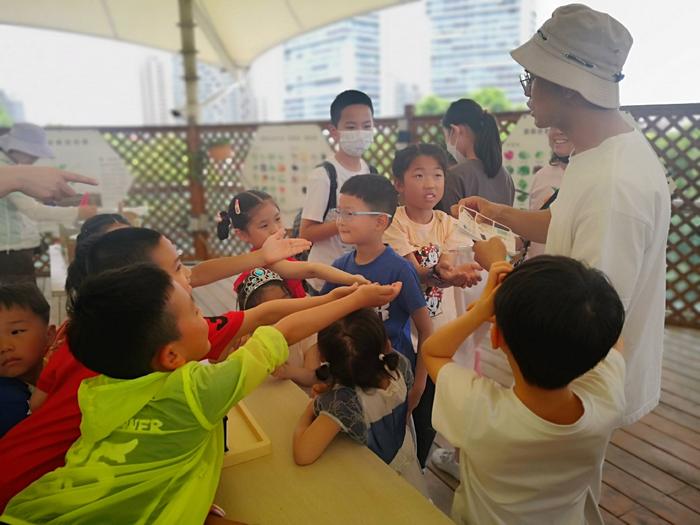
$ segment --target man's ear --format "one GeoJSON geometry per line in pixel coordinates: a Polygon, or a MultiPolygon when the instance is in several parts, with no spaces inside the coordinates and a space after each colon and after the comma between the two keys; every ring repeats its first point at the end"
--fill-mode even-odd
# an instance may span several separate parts
{"type": "Polygon", "coordinates": [[[169,343],[157,351],[152,361],[152,369],[158,371],[172,371],[186,364],[187,360],[179,352],[173,343],[169,343]]]}

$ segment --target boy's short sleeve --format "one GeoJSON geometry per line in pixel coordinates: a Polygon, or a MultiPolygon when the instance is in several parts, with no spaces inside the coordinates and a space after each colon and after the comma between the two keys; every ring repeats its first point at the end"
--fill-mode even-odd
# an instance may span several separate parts
{"type": "Polygon", "coordinates": [[[209,365],[194,363],[187,365],[189,369],[183,371],[184,389],[188,404],[200,423],[204,428],[210,428],[219,423],[232,407],[265,380],[269,374],[286,361],[288,357],[288,345],[282,333],[272,326],[262,326],[257,329],[246,343],[228,356],[226,360],[220,363],[209,365]]]}
{"type": "Polygon", "coordinates": [[[473,370],[461,366],[455,363],[448,363],[441,368],[437,378],[432,416],[432,426],[439,432],[455,447],[461,447],[465,444],[467,435],[471,425],[474,388],[479,378],[473,370]]]}
{"type": "Polygon", "coordinates": [[[204,358],[214,360],[219,358],[220,354],[225,350],[238,333],[243,322],[245,315],[243,311],[229,311],[219,316],[205,317],[209,327],[208,337],[211,347],[209,352],[204,358]]]}
{"type": "Polygon", "coordinates": [[[324,213],[329,200],[330,182],[325,168],[321,167],[317,167],[311,173],[307,187],[305,203],[302,212],[302,219],[310,220],[321,223],[324,222],[324,213]]]}
{"type": "Polygon", "coordinates": [[[314,401],[314,415],[317,416],[324,414],[329,417],[339,425],[344,433],[348,434],[352,439],[367,444],[367,426],[365,422],[361,403],[354,389],[346,387],[341,387],[333,389],[318,396],[314,401]]]}
{"type": "Polygon", "coordinates": [[[415,249],[409,242],[409,235],[405,225],[401,223],[400,217],[395,217],[390,226],[385,231],[383,237],[384,243],[389,244],[392,248],[399,256],[403,257],[415,251],[415,249]]]}

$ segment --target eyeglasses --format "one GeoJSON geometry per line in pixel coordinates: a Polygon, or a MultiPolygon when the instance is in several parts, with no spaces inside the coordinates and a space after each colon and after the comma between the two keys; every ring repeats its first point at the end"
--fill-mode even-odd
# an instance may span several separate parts
{"type": "Polygon", "coordinates": [[[337,221],[341,220],[347,222],[351,222],[355,216],[385,216],[391,219],[392,215],[384,212],[364,211],[353,211],[336,208],[330,210],[335,213],[337,221]]]}
{"type": "Polygon", "coordinates": [[[532,84],[535,77],[529,72],[525,70],[525,73],[520,75],[519,80],[524,92],[526,97],[530,97],[531,95],[532,84]]]}

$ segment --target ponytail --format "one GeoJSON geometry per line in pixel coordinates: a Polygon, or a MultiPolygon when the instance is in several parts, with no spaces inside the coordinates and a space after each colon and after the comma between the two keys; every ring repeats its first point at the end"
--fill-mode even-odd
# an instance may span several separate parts
{"type": "Polygon", "coordinates": [[[476,139],[474,148],[476,156],[480,159],[489,178],[495,177],[501,169],[503,160],[502,155],[502,149],[499,130],[496,120],[493,115],[484,110],[482,114],[481,122],[482,126],[480,131],[476,133],[476,139]]]}
{"type": "Polygon", "coordinates": [[[475,136],[474,152],[483,165],[488,178],[494,178],[502,168],[502,151],[499,128],[494,117],[473,100],[469,99],[459,99],[450,105],[442,120],[443,127],[449,129],[451,125],[461,125],[469,127],[475,136]]]}

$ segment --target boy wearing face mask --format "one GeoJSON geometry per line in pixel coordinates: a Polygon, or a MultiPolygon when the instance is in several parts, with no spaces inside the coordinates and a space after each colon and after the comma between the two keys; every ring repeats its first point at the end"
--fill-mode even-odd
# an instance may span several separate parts
{"type": "MultiPolygon", "coordinates": [[[[362,156],[372,143],[374,134],[373,105],[369,96],[358,90],[347,90],[337,96],[330,107],[331,125],[329,130],[332,138],[339,147],[333,158],[314,169],[309,179],[306,195],[306,200],[301,214],[300,236],[314,243],[309,254],[308,261],[329,264],[352,248],[343,244],[340,239],[334,213],[330,210],[336,208],[339,190],[348,179],[357,174],[377,173],[375,169],[363,160],[362,156]]],[[[324,282],[318,279],[308,279],[309,284],[317,291],[321,289],[324,282]]]]}

